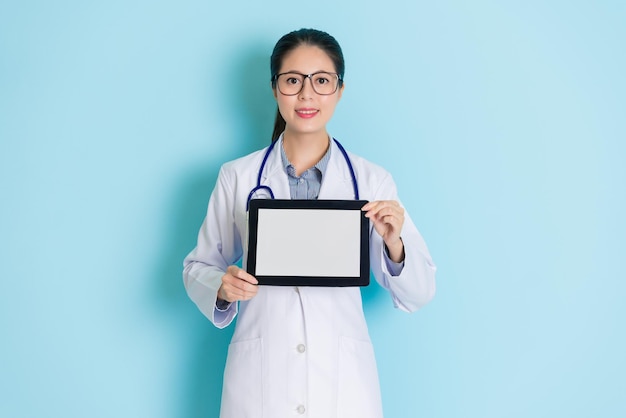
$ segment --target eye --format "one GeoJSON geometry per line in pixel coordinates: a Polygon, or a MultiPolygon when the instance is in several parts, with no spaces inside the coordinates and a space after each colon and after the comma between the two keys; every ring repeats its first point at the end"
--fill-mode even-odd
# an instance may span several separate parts
{"type": "Polygon", "coordinates": [[[317,84],[322,85],[324,85],[330,83],[330,79],[325,75],[321,75],[316,76],[315,80],[317,84]]]}
{"type": "Polygon", "coordinates": [[[301,84],[302,82],[302,76],[296,73],[284,73],[279,76],[279,81],[282,85],[289,86],[296,86],[301,84]]]}

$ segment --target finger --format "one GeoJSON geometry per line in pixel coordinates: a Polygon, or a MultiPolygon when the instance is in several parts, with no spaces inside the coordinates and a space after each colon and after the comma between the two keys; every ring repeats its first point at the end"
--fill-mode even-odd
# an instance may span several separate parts
{"type": "Polygon", "coordinates": [[[258,287],[250,284],[239,279],[239,286],[235,286],[232,290],[232,295],[238,300],[248,300],[255,296],[258,290],[258,287]]]}
{"type": "Polygon", "coordinates": [[[258,291],[258,287],[257,286],[248,284],[242,296],[243,301],[244,300],[248,300],[252,298],[256,295],[258,291]]]}
{"type": "Polygon", "coordinates": [[[226,283],[227,283],[225,287],[228,292],[232,295],[234,295],[239,298],[247,294],[252,293],[256,293],[256,285],[251,284],[241,279],[237,278],[233,276],[230,276],[226,283]]]}
{"type": "Polygon", "coordinates": [[[218,290],[218,293],[222,299],[232,302],[239,300],[247,300],[256,295],[258,288],[257,286],[258,282],[256,278],[237,266],[228,266],[226,273],[222,277],[221,294],[218,290]]]}
{"type": "Polygon", "coordinates": [[[398,207],[390,206],[385,206],[378,211],[376,215],[381,218],[387,216],[394,216],[398,218],[398,219],[402,217],[404,212],[402,208],[398,207]]]}
{"type": "MultiPolygon", "coordinates": [[[[245,276],[244,277],[254,281],[255,283],[248,282],[247,280],[235,276],[229,271],[225,276],[223,282],[225,282],[228,290],[230,290],[231,294],[235,295],[239,298],[244,297],[250,294],[254,295],[257,291],[257,283],[258,283],[254,277],[245,272],[245,276]]],[[[237,274],[241,274],[241,271],[233,271],[237,274]]]]}
{"type": "Polygon", "coordinates": [[[384,215],[379,218],[379,221],[383,223],[392,227],[396,227],[400,225],[401,221],[397,216],[393,215],[384,215]]]}
{"type": "Polygon", "coordinates": [[[244,270],[236,266],[230,266],[227,271],[227,272],[231,274],[232,276],[245,281],[251,284],[256,285],[258,284],[258,280],[253,276],[244,270]]]}
{"type": "Polygon", "coordinates": [[[370,202],[370,204],[364,206],[363,209],[367,211],[365,215],[366,217],[370,218],[378,216],[385,211],[391,211],[398,210],[402,209],[396,201],[376,201],[374,202],[370,202]]]}
{"type": "Polygon", "coordinates": [[[371,201],[369,202],[368,202],[364,205],[361,208],[361,210],[365,212],[369,210],[375,203],[376,202],[371,201]]]}
{"type": "Polygon", "coordinates": [[[225,283],[221,287],[221,293],[220,297],[225,300],[232,302],[239,300],[246,300],[250,299],[256,295],[258,290],[258,287],[235,277],[229,274],[226,274],[223,283],[225,283]]]}
{"type": "Polygon", "coordinates": [[[404,211],[386,209],[380,211],[376,216],[371,219],[376,230],[386,241],[393,242],[399,237],[404,223],[404,211]]]}
{"type": "Polygon", "coordinates": [[[399,220],[403,220],[404,216],[403,208],[398,207],[388,207],[386,206],[381,208],[376,212],[371,215],[370,219],[377,221],[384,221],[384,219],[391,217],[399,220]]]}
{"type": "Polygon", "coordinates": [[[371,201],[364,205],[361,209],[363,211],[369,212],[370,211],[376,211],[378,207],[379,208],[384,205],[386,201],[371,201]]]}

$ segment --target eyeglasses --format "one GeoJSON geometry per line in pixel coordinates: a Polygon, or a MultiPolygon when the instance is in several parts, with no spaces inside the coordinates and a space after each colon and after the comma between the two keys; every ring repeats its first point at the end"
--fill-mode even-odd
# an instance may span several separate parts
{"type": "Polygon", "coordinates": [[[318,72],[307,75],[295,72],[288,72],[275,75],[273,80],[281,94],[288,96],[298,95],[303,89],[305,79],[309,78],[313,89],[318,95],[329,95],[333,94],[337,91],[341,78],[338,73],[318,72]]]}

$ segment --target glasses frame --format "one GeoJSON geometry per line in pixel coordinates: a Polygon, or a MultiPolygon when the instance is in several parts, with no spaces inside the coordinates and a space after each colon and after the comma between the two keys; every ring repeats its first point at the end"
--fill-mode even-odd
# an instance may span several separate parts
{"type": "Polygon", "coordinates": [[[290,71],[288,72],[280,73],[273,76],[272,79],[274,85],[282,95],[287,96],[293,96],[297,95],[301,93],[304,87],[306,79],[308,78],[311,84],[311,86],[314,92],[319,95],[328,96],[336,93],[340,86],[342,85],[343,79],[341,75],[337,73],[325,71],[320,71],[309,74],[305,74],[294,71],[290,71]],[[288,74],[292,74],[302,76],[303,78],[302,84],[298,92],[290,94],[287,94],[281,91],[278,82],[278,78],[283,75],[287,75],[288,74]],[[319,74],[326,74],[333,75],[337,77],[337,84],[333,92],[329,93],[319,93],[316,89],[313,82],[312,77],[319,74]]]}

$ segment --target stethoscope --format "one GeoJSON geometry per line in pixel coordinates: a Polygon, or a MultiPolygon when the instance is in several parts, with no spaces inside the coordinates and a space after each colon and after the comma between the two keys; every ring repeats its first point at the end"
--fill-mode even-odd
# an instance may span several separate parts
{"type": "MultiPolygon", "coordinates": [[[[248,211],[250,201],[255,193],[261,190],[265,190],[268,192],[271,199],[275,199],[272,189],[268,186],[261,184],[261,180],[263,171],[269,156],[275,144],[280,141],[276,140],[268,148],[265,153],[258,173],[257,184],[249,193],[246,205],[246,211],[248,211]]],[[[349,157],[345,149],[334,137],[333,139],[343,155],[349,169],[352,181],[355,199],[355,200],[359,200],[359,192],[355,173],[349,157]]]]}

